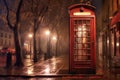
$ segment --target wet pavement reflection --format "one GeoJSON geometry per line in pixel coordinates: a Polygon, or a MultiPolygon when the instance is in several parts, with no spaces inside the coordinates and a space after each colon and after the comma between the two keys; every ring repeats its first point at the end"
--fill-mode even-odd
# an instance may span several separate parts
{"type": "Polygon", "coordinates": [[[23,67],[19,67],[5,68],[5,66],[0,66],[0,80],[58,80],[60,77],[55,78],[51,77],[48,78],[47,76],[53,75],[57,75],[58,73],[65,65],[63,62],[63,61],[62,57],[58,57],[58,58],[53,57],[53,58],[46,60],[41,60],[38,62],[34,64],[32,60],[28,58],[24,60],[24,62],[25,66],[23,67]],[[31,78],[24,79],[22,78],[28,76],[26,77],[30,76],[29,77],[31,76],[31,78]],[[38,77],[39,76],[41,77],[38,77]],[[32,78],[33,77],[35,78],[32,78]],[[16,78],[18,79],[15,79],[16,78]]]}
{"type": "MultiPolygon", "coordinates": [[[[86,75],[84,76],[72,74],[69,73],[69,61],[66,60],[70,60],[65,57],[58,57],[56,58],[54,57],[50,59],[46,60],[41,60],[36,63],[32,63],[34,62],[29,58],[24,59],[24,62],[25,66],[23,67],[19,67],[5,68],[5,63],[3,66],[1,62],[5,62],[5,60],[3,56],[2,58],[1,56],[0,67],[0,80],[110,80],[108,79],[103,79],[102,76],[95,76],[97,75],[89,76],[88,74],[86,78],[86,75]],[[3,58],[3,60],[1,59],[3,58]]],[[[119,78],[117,79],[112,78],[112,80],[120,80],[119,78]]]]}

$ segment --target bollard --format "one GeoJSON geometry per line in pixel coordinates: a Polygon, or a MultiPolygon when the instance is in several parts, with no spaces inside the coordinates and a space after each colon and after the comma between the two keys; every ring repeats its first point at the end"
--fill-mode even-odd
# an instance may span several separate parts
{"type": "Polygon", "coordinates": [[[6,58],[6,68],[8,68],[12,66],[12,54],[9,52],[8,51],[6,58]]]}

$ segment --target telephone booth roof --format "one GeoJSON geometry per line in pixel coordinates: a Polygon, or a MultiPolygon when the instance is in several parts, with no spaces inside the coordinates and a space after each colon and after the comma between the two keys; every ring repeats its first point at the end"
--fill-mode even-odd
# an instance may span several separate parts
{"type": "Polygon", "coordinates": [[[69,10],[71,10],[75,8],[77,8],[84,7],[94,11],[95,9],[95,7],[91,5],[85,4],[73,4],[75,5],[71,5],[69,8],[69,10]]]}
{"type": "Polygon", "coordinates": [[[75,4],[71,6],[67,9],[69,9],[70,16],[73,16],[73,13],[76,12],[82,12],[82,11],[79,10],[83,10],[83,12],[85,12],[90,12],[92,16],[93,14],[94,16],[94,13],[95,7],[89,4],[83,4],[79,3],[81,4],[75,4]]]}

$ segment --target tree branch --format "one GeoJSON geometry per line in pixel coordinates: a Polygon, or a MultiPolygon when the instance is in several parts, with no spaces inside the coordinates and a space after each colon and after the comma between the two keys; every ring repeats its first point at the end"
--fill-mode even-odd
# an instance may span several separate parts
{"type": "Polygon", "coordinates": [[[11,23],[10,24],[9,15],[9,10],[8,5],[6,1],[7,0],[3,0],[4,3],[7,11],[6,20],[7,18],[7,23],[9,26],[9,28],[13,30],[13,27],[11,23]]]}
{"type": "Polygon", "coordinates": [[[18,23],[20,19],[20,11],[22,6],[21,6],[23,2],[23,0],[20,0],[18,6],[18,8],[16,14],[16,21],[15,26],[19,24],[18,23]]]}

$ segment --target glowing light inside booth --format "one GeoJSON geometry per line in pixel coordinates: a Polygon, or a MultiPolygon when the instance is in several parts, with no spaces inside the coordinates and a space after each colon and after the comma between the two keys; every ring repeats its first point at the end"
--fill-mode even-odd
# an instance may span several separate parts
{"type": "Polygon", "coordinates": [[[89,12],[75,12],[72,14],[76,16],[83,15],[91,15],[91,13],[89,12]]]}

